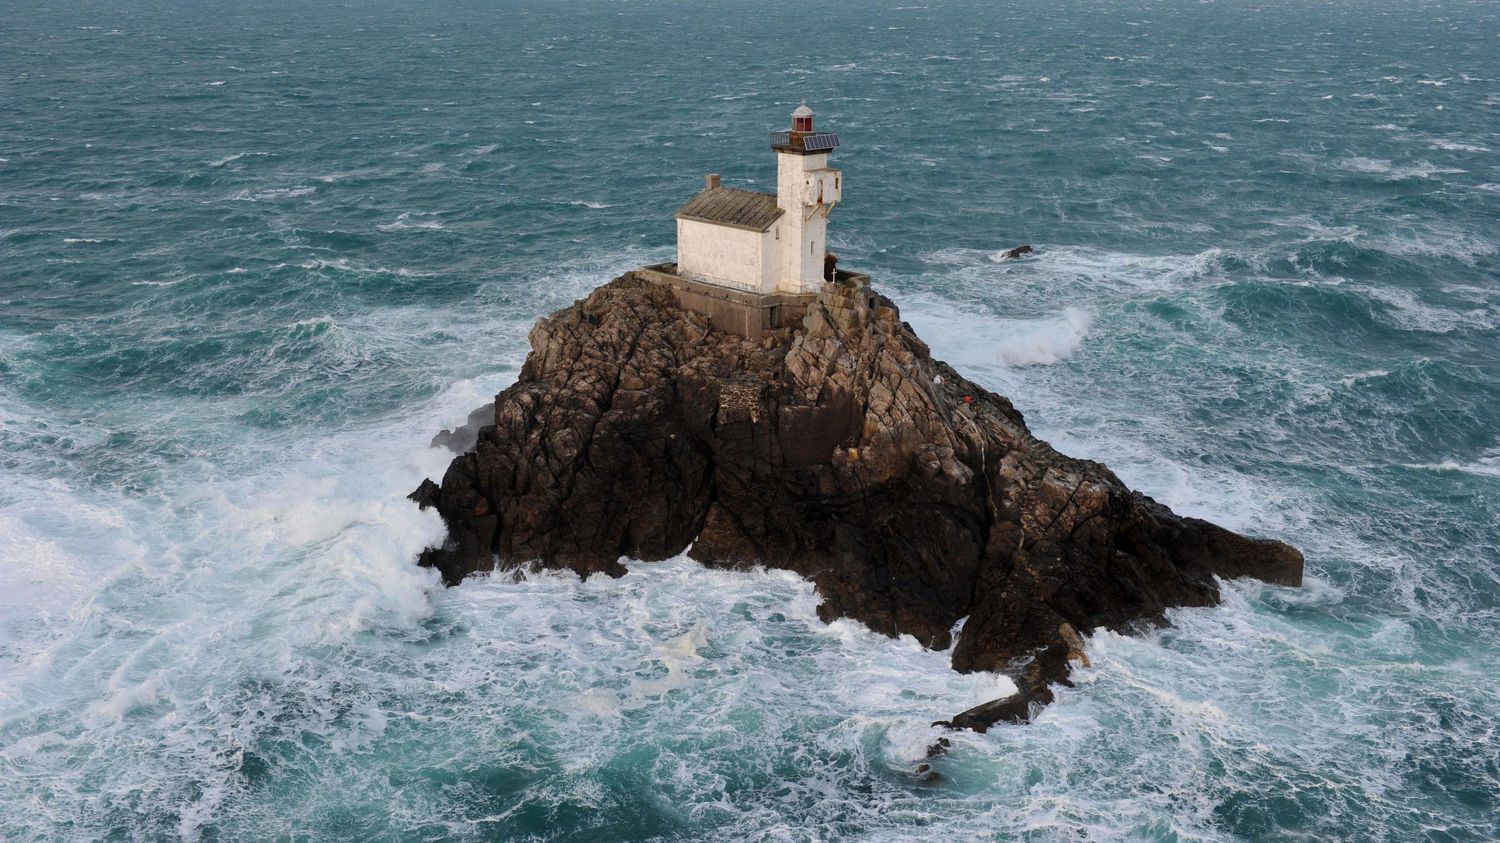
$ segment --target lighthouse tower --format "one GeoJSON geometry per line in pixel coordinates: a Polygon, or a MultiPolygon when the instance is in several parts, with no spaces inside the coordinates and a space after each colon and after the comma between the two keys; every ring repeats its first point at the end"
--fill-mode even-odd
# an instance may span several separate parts
{"type": "Polygon", "coordinates": [[[868,276],[841,270],[835,273],[827,252],[827,217],[841,199],[842,173],[828,166],[829,153],[840,145],[837,134],[816,131],[813,111],[803,102],[791,115],[791,129],[772,133],[770,142],[778,160],[775,194],[722,185],[719,174],[707,174],[703,188],[676,212],[677,262],[638,269],[639,276],[670,289],[682,307],[705,314],[717,328],[758,339],[768,330],[797,325],[827,281],[868,282],[868,276]]]}
{"type": "Polygon", "coordinates": [[[792,114],[791,131],[772,133],[771,144],[777,155],[777,206],[784,212],[779,264],[776,289],[791,293],[816,292],[824,279],[828,215],[841,198],[841,172],[828,166],[829,152],[839,145],[838,135],[831,133],[817,133],[814,127],[814,112],[803,102],[792,114]]]}

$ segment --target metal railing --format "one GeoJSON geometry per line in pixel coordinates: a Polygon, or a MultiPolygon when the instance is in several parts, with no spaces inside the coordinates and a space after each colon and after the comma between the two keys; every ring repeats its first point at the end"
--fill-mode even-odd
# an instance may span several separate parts
{"type": "Polygon", "coordinates": [[[814,133],[796,133],[789,131],[771,132],[770,139],[772,148],[779,148],[798,149],[811,152],[824,152],[835,148],[840,145],[837,133],[822,132],[814,133]],[[792,138],[795,133],[798,137],[792,138]]]}

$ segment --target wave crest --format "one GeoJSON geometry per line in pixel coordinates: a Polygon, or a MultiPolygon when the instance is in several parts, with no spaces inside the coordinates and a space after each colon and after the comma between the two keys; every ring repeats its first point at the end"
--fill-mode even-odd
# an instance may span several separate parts
{"type": "Polygon", "coordinates": [[[1070,307],[1057,316],[1041,320],[1012,323],[1022,329],[1016,333],[1007,336],[999,342],[996,352],[998,361],[1003,365],[1013,367],[1052,364],[1071,357],[1081,345],[1094,319],[1093,313],[1082,308],[1070,307]]]}

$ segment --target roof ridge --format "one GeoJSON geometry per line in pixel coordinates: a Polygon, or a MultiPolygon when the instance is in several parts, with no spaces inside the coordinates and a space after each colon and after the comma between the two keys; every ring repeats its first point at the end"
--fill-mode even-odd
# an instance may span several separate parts
{"type": "Polygon", "coordinates": [[[753,190],[748,188],[735,187],[722,184],[711,188],[706,187],[701,189],[700,193],[717,190],[722,191],[730,191],[742,193],[748,193],[763,196],[776,196],[775,192],[753,190]]]}

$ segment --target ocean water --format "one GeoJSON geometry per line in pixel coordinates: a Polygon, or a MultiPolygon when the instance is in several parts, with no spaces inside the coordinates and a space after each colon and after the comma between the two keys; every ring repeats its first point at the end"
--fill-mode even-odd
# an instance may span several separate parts
{"type": "Polygon", "coordinates": [[[583,840],[1492,840],[1500,831],[1500,10],[1491,0],[938,2],[524,2],[198,3],[173,0],[28,4],[0,1],[0,840],[583,840]],[[448,461],[426,442],[516,377],[531,322],[625,269],[673,255],[671,212],[714,170],[730,184],[769,189],[775,176],[766,136],[804,96],[845,143],[835,158],[848,182],[830,234],[844,264],[870,272],[942,358],[1016,401],[1038,433],[1065,451],[1099,460],[1178,511],[1294,542],[1308,554],[1305,588],[1226,582],[1223,607],[1174,612],[1172,627],[1136,637],[1093,634],[1087,668],[1032,725],[956,736],[932,783],[911,774],[935,734],[928,721],[1005,692],[1005,678],[951,673],[944,654],[815,617],[811,586],[783,572],[708,572],[687,558],[635,566],[622,581],[494,577],[446,590],[412,559],[442,528],[402,496],[448,461]],[[996,253],[1024,241],[1037,255],[1001,263],[996,253]]]}

